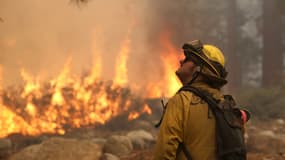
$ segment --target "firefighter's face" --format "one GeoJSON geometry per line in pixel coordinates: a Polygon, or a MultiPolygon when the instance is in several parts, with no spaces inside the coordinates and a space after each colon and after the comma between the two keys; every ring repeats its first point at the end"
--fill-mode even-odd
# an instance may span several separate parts
{"type": "Polygon", "coordinates": [[[197,67],[193,61],[189,59],[185,58],[182,60],[180,60],[180,67],[177,69],[176,74],[183,85],[184,85],[191,81],[192,77],[196,70],[196,66],[197,67]]]}

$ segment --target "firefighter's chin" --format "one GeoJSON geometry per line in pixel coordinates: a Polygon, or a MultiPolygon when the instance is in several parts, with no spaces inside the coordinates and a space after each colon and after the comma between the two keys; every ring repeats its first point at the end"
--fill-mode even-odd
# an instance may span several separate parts
{"type": "Polygon", "coordinates": [[[184,77],[182,72],[181,71],[181,70],[178,69],[175,73],[178,78],[183,85],[185,82],[185,77],[184,79],[185,75],[184,77]]]}
{"type": "Polygon", "coordinates": [[[180,68],[180,70],[179,68],[176,72],[175,71],[176,75],[182,84],[185,85],[189,83],[192,79],[193,73],[191,72],[186,71],[180,68]]]}

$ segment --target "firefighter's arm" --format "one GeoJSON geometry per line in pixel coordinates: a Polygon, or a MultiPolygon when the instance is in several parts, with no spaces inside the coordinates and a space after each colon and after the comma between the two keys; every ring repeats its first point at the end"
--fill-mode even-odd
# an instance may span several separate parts
{"type": "Polygon", "coordinates": [[[169,100],[162,122],[158,136],[157,142],[154,155],[154,160],[166,160],[171,159],[171,160],[175,159],[176,155],[176,153],[179,143],[182,142],[183,133],[182,129],[183,117],[183,104],[182,100],[181,95],[177,94],[169,100]]]}

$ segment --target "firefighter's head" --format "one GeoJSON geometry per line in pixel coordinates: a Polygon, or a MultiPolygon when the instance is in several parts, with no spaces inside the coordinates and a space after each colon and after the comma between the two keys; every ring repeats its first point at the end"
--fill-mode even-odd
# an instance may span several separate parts
{"type": "Polygon", "coordinates": [[[180,67],[176,72],[177,75],[183,84],[189,83],[193,78],[197,79],[198,75],[202,75],[203,77],[207,79],[207,81],[211,83],[211,81],[219,83],[218,86],[223,85],[227,83],[225,79],[227,75],[227,73],[225,69],[225,59],[223,54],[220,49],[212,45],[204,44],[202,44],[199,40],[195,40],[184,44],[183,47],[185,58],[184,60],[180,62],[180,67]]]}

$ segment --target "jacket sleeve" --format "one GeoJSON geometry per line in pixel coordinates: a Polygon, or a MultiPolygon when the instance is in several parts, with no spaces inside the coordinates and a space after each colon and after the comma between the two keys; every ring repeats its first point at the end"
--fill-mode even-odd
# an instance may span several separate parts
{"type": "Polygon", "coordinates": [[[182,123],[183,125],[183,103],[181,95],[180,96],[179,93],[173,97],[169,100],[167,106],[159,132],[154,154],[154,160],[171,160],[175,159],[176,155],[176,153],[179,143],[182,142],[183,132],[182,123]]]}

